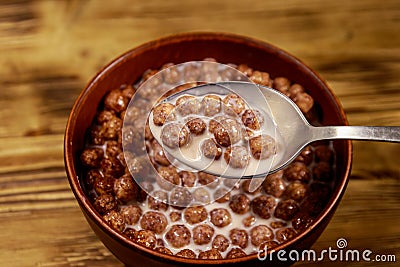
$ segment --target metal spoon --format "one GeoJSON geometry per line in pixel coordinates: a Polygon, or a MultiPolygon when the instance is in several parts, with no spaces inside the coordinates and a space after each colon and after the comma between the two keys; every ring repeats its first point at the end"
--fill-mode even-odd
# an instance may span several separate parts
{"type": "MultiPolygon", "coordinates": [[[[233,92],[239,95],[253,108],[261,109],[265,113],[270,115],[276,128],[276,132],[281,146],[281,154],[274,157],[268,162],[263,162],[259,167],[242,170],[227,170],[218,165],[213,167],[211,163],[196,159],[188,159],[183,156],[180,149],[174,149],[164,146],[164,149],[176,159],[187,166],[199,170],[222,177],[231,178],[251,178],[264,177],[268,174],[276,172],[284,168],[294,160],[301,152],[303,148],[313,141],[328,139],[347,139],[392,142],[400,142],[400,127],[396,126],[390,127],[360,126],[330,126],[316,127],[309,124],[309,123],[295,103],[289,98],[278,91],[267,87],[246,82],[238,82],[223,82],[219,83],[202,85],[184,90],[169,96],[163,100],[171,102],[184,94],[195,95],[199,96],[209,94],[225,94],[233,92]]],[[[161,144],[160,136],[160,132],[152,122],[152,112],[150,115],[150,128],[156,140],[161,144]]]]}

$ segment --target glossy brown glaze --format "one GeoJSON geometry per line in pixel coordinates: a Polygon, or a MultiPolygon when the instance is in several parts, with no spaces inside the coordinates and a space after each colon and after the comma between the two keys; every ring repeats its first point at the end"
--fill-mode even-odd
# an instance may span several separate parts
{"type": "MultiPolygon", "coordinates": [[[[246,37],[221,33],[190,33],[168,37],[144,44],[127,52],[102,69],[80,94],[72,109],[66,128],[64,148],[65,165],[70,185],[89,224],[101,240],[115,256],[128,266],[157,266],[198,265],[213,264],[251,266],[265,266],[288,265],[288,262],[261,262],[257,259],[257,255],[251,255],[236,259],[208,260],[188,259],[164,254],[145,248],[130,241],[107,225],[97,213],[82,189],[79,178],[78,155],[83,146],[85,131],[89,126],[96,112],[98,104],[108,91],[123,84],[132,84],[148,69],[156,69],[168,62],[179,63],[211,57],[222,63],[247,64],[256,69],[270,73],[271,77],[284,76],[289,78],[294,82],[302,84],[318,104],[317,109],[323,125],[347,125],[345,114],[338,101],[326,84],[319,76],[299,60],[283,51],[269,44],[246,37]]],[[[352,146],[350,141],[335,141],[334,145],[337,155],[336,184],[332,198],[325,209],[309,228],[290,241],[274,249],[302,249],[309,248],[316,240],[325,228],[332,216],[345,190],[351,168],[352,146]]]]}

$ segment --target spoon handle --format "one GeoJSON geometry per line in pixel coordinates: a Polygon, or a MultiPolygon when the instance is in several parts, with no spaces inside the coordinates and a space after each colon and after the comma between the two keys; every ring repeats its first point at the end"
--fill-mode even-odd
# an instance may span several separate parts
{"type": "Polygon", "coordinates": [[[331,126],[317,127],[311,126],[311,139],[314,141],[325,139],[341,139],[364,140],[376,141],[391,142],[400,142],[400,126],[331,126]]]}

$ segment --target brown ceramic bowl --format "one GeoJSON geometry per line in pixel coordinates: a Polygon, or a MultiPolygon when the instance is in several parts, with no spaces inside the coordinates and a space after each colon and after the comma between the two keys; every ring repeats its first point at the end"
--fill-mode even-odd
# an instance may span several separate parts
{"type": "MultiPolygon", "coordinates": [[[[71,188],[89,224],[100,239],[111,252],[127,266],[163,266],[216,264],[250,266],[260,265],[265,266],[288,263],[276,262],[260,262],[255,254],[236,259],[208,260],[186,259],[159,253],[153,250],[145,248],[132,242],[105,223],[96,211],[81,186],[80,173],[78,161],[80,152],[84,145],[84,134],[94,117],[99,103],[108,91],[123,84],[131,84],[138,80],[146,69],[158,69],[164,64],[170,62],[179,63],[211,57],[222,63],[246,64],[257,70],[269,72],[272,77],[283,76],[303,85],[316,102],[324,125],[348,125],[344,112],[337,99],[327,85],[317,74],[298,59],[276,47],[264,42],[241,36],[221,33],[187,33],[168,37],[147,43],[131,50],[117,58],[99,72],[89,83],[79,96],[73,107],[67,124],[65,136],[65,149],[64,153],[66,169],[71,188]]],[[[310,247],[320,235],[330,220],[344,192],[348,179],[351,167],[352,155],[352,146],[350,141],[335,141],[334,145],[337,155],[336,182],[331,199],[325,209],[309,228],[293,239],[275,249],[305,249],[310,247]]]]}

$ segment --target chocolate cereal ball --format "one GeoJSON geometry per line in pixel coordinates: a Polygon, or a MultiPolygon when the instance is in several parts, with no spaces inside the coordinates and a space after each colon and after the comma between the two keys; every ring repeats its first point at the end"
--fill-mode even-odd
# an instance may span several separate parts
{"type": "Polygon", "coordinates": [[[126,110],[128,103],[129,102],[127,98],[123,96],[122,91],[119,89],[114,89],[107,94],[104,100],[104,104],[106,108],[108,108],[118,113],[124,110],[126,110]]]}
{"type": "Polygon", "coordinates": [[[139,220],[142,214],[142,210],[138,205],[132,204],[127,206],[121,207],[120,212],[123,217],[126,224],[131,225],[135,225],[139,220]]]}
{"type": "Polygon", "coordinates": [[[242,222],[245,227],[249,227],[253,225],[255,223],[256,219],[254,216],[251,215],[247,217],[242,220],[242,222]]]}
{"type": "Polygon", "coordinates": [[[95,191],[98,195],[107,194],[113,194],[114,184],[115,179],[110,176],[106,175],[108,176],[98,176],[94,182],[93,187],[95,191]]]}
{"type": "Polygon", "coordinates": [[[203,221],[207,219],[208,215],[207,210],[202,206],[195,206],[191,207],[187,207],[184,212],[184,217],[186,221],[190,224],[195,224],[203,221]]]}
{"type": "Polygon", "coordinates": [[[228,210],[223,208],[215,208],[217,209],[213,209],[210,213],[210,220],[215,226],[220,227],[224,227],[230,224],[232,220],[232,218],[228,210]]]}
{"type": "Polygon", "coordinates": [[[283,77],[277,77],[273,80],[273,84],[272,86],[279,91],[287,95],[288,95],[289,90],[291,83],[287,78],[283,77]]]}
{"type": "Polygon", "coordinates": [[[313,150],[312,150],[311,146],[306,146],[296,158],[295,161],[303,162],[307,166],[311,164],[313,160],[314,154],[313,150]]]}
{"type": "Polygon", "coordinates": [[[139,190],[137,185],[130,174],[125,174],[119,178],[114,180],[114,194],[115,196],[120,202],[125,203],[135,199],[138,194],[138,190],[139,190]]]}
{"type": "Polygon", "coordinates": [[[176,101],[176,108],[179,113],[183,116],[186,116],[192,114],[197,114],[200,112],[201,108],[201,104],[199,100],[196,97],[188,95],[186,95],[179,97],[176,101]]]}
{"type": "Polygon", "coordinates": [[[295,214],[299,211],[299,207],[296,201],[295,201],[291,199],[287,199],[287,200],[280,201],[276,207],[274,214],[275,217],[284,220],[291,220],[295,214]]]}
{"type": "Polygon", "coordinates": [[[175,185],[179,185],[180,183],[180,178],[178,173],[175,167],[171,166],[165,167],[163,166],[158,168],[158,174],[160,174],[156,176],[156,181],[157,183],[162,189],[170,191],[174,186],[175,185]]]}
{"type": "Polygon", "coordinates": [[[138,230],[140,231],[136,231],[134,235],[134,241],[140,245],[144,246],[148,248],[155,248],[157,241],[157,239],[154,233],[150,230],[138,230]]]}
{"type": "Polygon", "coordinates": [[[97,123],[101,125],[102,124],[110,120],[115,116],[115,112],[111,110],[101,110],[96,117],[97,123]]]}
{"type": "Polygon", "coordinates": [[[91,168],[95,168],[99,167],[102,159],[103,159],[104,155],[104,153],[102,149],[100,148],[85,148],[81,154],[80,159],[83,165],[91,168]]]}
{"type": "Polygon", "coordinates": [[[122,165],[121,161],[115,158],[103,158],[103,159],[100,164],[100,169],[105,176],[113,176],[111,177],[117,178],[123,175],[125,171],[125,167],[122,165]]]}
{"type": "Polygon", "coordinates": [[[123,234],[127,237],[132,240],[134,240],[134,236],[137,231],[138,230],[136,230],[132,228],[125,228],[125,231],[124,229],[123,234]]]}
{"type": "Polygon", "coordinates": [[[228,147],[225,152],[224,154],[224,158],[227,163],[233,168],[238,169],[242,169],[246,167],[249,163],[250,159],[250,156],[246,147],[242,146],[234,146],[232,147],[228,147]]]}
{"type": "Polygon", "coordinates": [[[224,236],[220,234],[216,235],[212,243],[212,248],[216,249],[221,252],[222,252],[226,251],[229,246],[229,240],[224,236]]]}
{"type": "Polygon", "coordinates": [[[155,125],[160,126],[164,125],[166,121],[170,121],[175,119],[175,113],[174,115],[175,107],[173,104],[169,103],[160,103],[162,104],[158,104],[153,110],[153,122],[155,125]]]}
{"type": "Polygon", "coordinates": [[[177,221],[181,220],[182,214],[180,212],[172,211],[174,212],[170,212],[169,216],[171,221],[173,222],[177,222],[177,221]]]}
{"type": "Polygon", "coordinates": [[[120,117],[124,122],[125,125],[133,125],[135,121],[144,115],[144,110],[141,108],[137,106],[129,106],[127,109],[122,112],[121,111],[120,117]]]}
{"type": "MultiPolygon", "coordinates": [[[[143,141],[144,140],[143,135],[145,125],[134,125],[136,126],[126,125],[122,130],[118,137],[118,141],[120,150],[122,151],[122,146],[126,146],[124,147],[129,149],[128,150],[132,151],[137,155],[142,155],[145,151],[145,145],[143,141]]],[[[140,124],[142,119],[136,121],[140,124]]]]}
{"type": "Polygon", "coordinates": [[[181,171],[177,174],[179,175],[181,180],[182,186],[189,187],[193,187],[195,184],[197,177],[193,172],[185,171],[181,171]]]}
{"type": "MultiPolygon", "coordinates": [[[[119,161],[122,162],[126,162],[126,166],[129,171],[132,175],[139,175],[143,177],[143,176],[147,175],[149,170],[146,164],[147,157],[143,156],[139,157],[135,156],[131,153],[127,152],[125,152],[124,151],[122,160],[119,161]]],[[[121,155],[118,156],[121,157],[121,155]]]]}
{"type": "Polygon", "coordinates": [[[111,210],[103,216],[103,218],[106,222],[109,225],[114,229],[118,231],[118,232],[122,232],[123,231],[125,227],[125,223],[124,218],[119,212],[115,210],[111,210]]]}
{"type": "Polygon", "coordinates": [[[291,99],[292,97],[292,99],[297,95],[304,92],[304,89],[302,85],[298,84],[292,84],[289,89],[289,95],[291,99]]]}
{"type": "Polygon", "coordinates": [[[227,114],[233,114],[231,115],[240,114],[245,108],[245,102],[239,95],[231,93],[224,97],[224,98],[222,101],[224,105],[224,109],[227,114]]]}
{"type": "Polygon", "coordinates": [[[270,218],[272,213],[275,206],[275,200],[273,197],[269,196],[262,195],[260,196],[255,198],[251,201],[251,205],[253,212],[259,216],[264,219],[268,219],[270,218]]]}
{"type": "Polygon", "coordinates": [[[186,122],[186,125],[190,132],[196,135],[201,135],[206,129],[206,124],[203,119],[199,118],[188,118],[186,122]]]}
{"type": "Polygon", "coordinates": [[[259,159],[265,159],[270,157],[276,154],[276,144],[275,140],[271,136],[262,134],[264,135],[259,135],[250,139],[249,142],[251,152],[254,158],[259,159]]]}
{"type": "Polygon", "coordinates": [[[270,227],[273,229],[277,229],[282,228],[287,226],[287,223],[282,221],[273,221],[270,223],[270,227]]]}
{"type": "Polygon", "coordinates": [[[250,208],[250,199],[244,194],[236,194],[231,197],[231,202],[230,200],[229,206],[232,210],[234,212],[238,214],[244,214],[248,212],[250,208]]]}
{"type": "Polygon", "coordinates": [[[266,193],[275,197],[279,197],[282,196],[283,192],[284,192],[286,187],[285,184],[282,179],[283,174],[283,170],[280,170],[273,174],[268,175],[265,179],[262,185],[263,188],[265,192],[266,193]]]}
{"type": "Polygon", "coordinates": [[[203,155],[207,158],[218,160],[221,157],[222,153],[222,148],[214,141],[216,140],[209,138],[211,139],[206,139],[203,141],[202,142],[200,148],[203,155]]]}
{"type": "Polygon", "coordinates": [[[190,139],[190,133],[186,126],[182,124],[178,123],[171,123],[164,125],[164,126],[161,131],[160,137],[162,141],[163,144],[171,148],[176,148],[181,147],[189,143],[190,139]]]}
{"type": "Polygon", "coordinates": [[[195,252],[189,249],[184,249],[175,254],[177,256],[185,258],[192,258],[192,259],[196,258],[196,256],[195,252]]]}
{"type": "Polygon", "coordinates": [[[189,229],[185,226],[181,224],[177,224],[179,225],[172,225],[165,235],[165,238],[170,245],[175,248],[180,248],[185,246],[189,244],[191,239],[191,234],[189,229]]]}
{"type": "Polygon", "coordinates": [[[306,184],[299,182],[293,182],[288,185],[284,193],[284,196],[287,198],[292,199],[296,201],[300,202],[308,196],[309,192],[308,184],[307,186],[306,184]]]}
{"type": "Polygon", "coordinates": [[[114,210],[118,208],[118,204],[114,197],[115,196],[113,196],[109,194],[103,194],[95,198],[95,200],[93,204],[96,210],[97,211],[101,214],[104,214],[112,210],[114,210]]]}
{"type": "Polygon", "coordinates": [[[150,230],[157,234],[161,234],[165,229],[168,223],[166,218],[165,215],[159,212],[151,211],[149,211],[144,214],[143,215],[140,221],[140,226],[143,228],[141,229],[150,230]]]}
{"type": "Polygon", "coordinates": [[[254,71],[250,77],[249,77],[251,81],[258,84],[270,87],[272,85],[272,81],[270,78],[270,77],[269,73],[266,72],[254,71]]]}
{"type": "Polygon", "coordinates": [[[216,115],[216,114],[221,112],[221,99],[218,95],[205,95],[201,102],[202,108],[204,115],[210,117],[216,115]]]}
{"type": "Polygon", "coordinates": [[[215,139],[217,143],[218,144],[222,146],[227,147],[240,141],[242,137],[242,129],[240,124],[234,119],[230,118],[226,118],[226,119],[221,120],[219,124],[215,127],[213,134],[215,139]]]}
{"type": "Polygon", "coordinates": [[[206,204],[210,203],[210,194],[206,189],[201,187],[194,190],[193,195],[194,200],[200,203],[206,204]]]}
{"type": "Polygon", "coordinates": [[[196,63],[192,63],[194,64],[185,64],[184,67],[183,71],[184,81],[187,82],[194,82],[198,81],[201,73],[200,68],[196,63]]]}
{"type": "Polygon", "coordinates": [[[241,64],[237,66],[237,70],[243,73],[243,75],[245,75],[249,77],[253,74],[253,69],[247,65],[245,64],[241,64]]]}
{"type": "Polygon", "coordinates": [[[198,259],[222,259],[222,255],[220,253],[217,249],[209,249],[211,250],[201,251],[200,254],[199,252],[198,259]]]}
{"type": "Polygon", "coordinates": [[[282,229],[278,229],[276,233],[276,238],[278,242],[282,243],[294,238],[297,234],[296,230],[295,230],[292,228],[280,228],[282,229]]]}
{"type": "Polygon", "coordinates": [[[288,181],[297,181],[307,183],[309,182],[312,176],[312,175],[310,171],[304,163],[300,162],[292,162],[284,171],[284,175],[283,175],[286,179],[288,181]]]}
{"type": "Polygon", "coordinates": [[[308,94],[304,92],[300,93],[299,93],[292,98],[292,99],[304,114],[308,113],[312,108],[314,104],[314,101],[312,97],[308,94]]]}
{"type": "MultiPolygon", "coordinates": [[[[116,112],[114,110],[107,109],[99,111],[96,117],[96,122],[100,125],[101,125],[106,122],[111,120],[112,119],[117,116],[116,112]]],[[[135,115],[136,117],[134,118],[138,118],[137,117],[138,112],[135,111],[140,111],[139,109],[135,109],[133,113],[132,111],[132,115],[135,115]]],[[[125,114],[127,110],[123,110],[121,113],[121,114],[125,114]]],[[[123,119],[123,117],[120,118],[123,119]]]]}
{"type": "Polygon", "coordinates": [[[243,257],[247,255],[242,249],[238,248],[233,248],[227,253],[226,258],[227,259],[231,259],[236,258],[243,257]]]}
{"type": "Polygon", "coordinates": [[[295,230],[302,231],[306,229],[311,225],[314,220],[314,219],[309,213],[305,211],[301,211],[296,214],[292,220],[292,226],[295,230]]]}
{"type": "Polygon", "coordinates": [[[182,74],[178,67],[172,63],[167,63],[163,65],[161,69],[162,71],[161,73],[163,78],[165,82],[169,84],[173,84],[178,83],[181,79],[182,74]]]}
{"type": "Polygon", "coordinates": [[[242,113],[241,118],[241,119],[244,125],[249,128],[253,130],[260,130],[260,128],[263,124],[264,122],[264,118],[259,110],[255,110],[247,109],[242,113]]]}
{"type": "Polygon", "coordinates": [[[168,200],[168,196],[167,192],[160,190],[159,190],[152,192],[147,198],[147,203],[149,208],[153,210],[162,210],[166,211],[168,208],[168,203],[167,205],[168,200]]]}
{"type": "Polygon", "coordinates": [[[170,193],[169,200],[170,205],[174,206],[176,208],[181,208],[189,206],[193,199],[193,196],[191,192],[184,187],[174,187],[170,193]]]}
{"type": "Polygon", "coordinates": [[[229,235],[232,245],[235,245],[240,247],[244,249],[245,248],[247,247],[248,243],[248,235],[246,231],[241,229],[235,228],[231,230],[230,229],[229,235]]]}
{"type": "Polygon", "coordinates": [[[201,75],[202,73],[200,80],[206,82],[217,82],[217,81],[219,78],[218,68],[218,64],[216,64],[216,60],[213,58],[205,58],[202,63],[201,66],[201,75]]]}
{"type": "Polygon", "coordinates": [[[213,236],[215,231],[213,227],[212,227],[207,224],[202,224],[195,226],[192,231],[193,233],[193,239],[195,244],[200,245],[208,244],[211,240],[213,236]]]}
{"type": "Polygon", "coordinates": [[[113,118],[107,121],[102,124],[103,131],[103,135],[105,139],[110,140],[116,140],[121,132],[123,124],[123,121],[119,118],[115,116],[113,118]]]}

